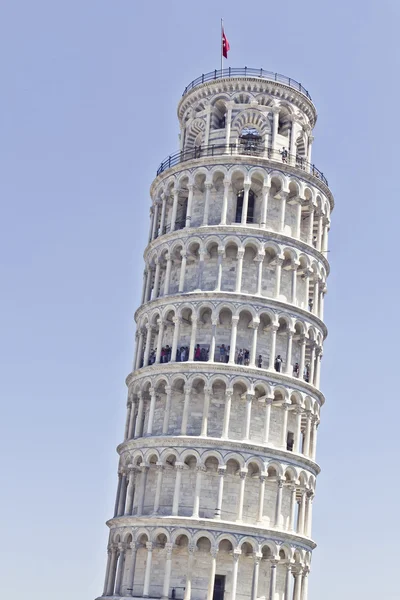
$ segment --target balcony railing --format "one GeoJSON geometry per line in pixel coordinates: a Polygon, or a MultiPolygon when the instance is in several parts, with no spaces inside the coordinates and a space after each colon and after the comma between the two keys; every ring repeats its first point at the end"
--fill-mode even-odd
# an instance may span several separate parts
{"type": "Polygon", "coordinates": [[[307,90],[302,85],[302,84],[293,79],[278,73],[274,73],[263,69],[256,69],[244,67],[245,68],[229,68],[221,70],[215,70],[206,74],[203,74],[191,82],[185,89],[182,95],[183,96],[197,86],[208,81],[210,81],[222,78],[235,77],[255,77],[272,81],[282,83],[302,93],[311,101],[311,97],[307,90]]]}
{"type": "Polygon", "coordinates": [[[245,146],[233,144],[226,145],[221,143],[220,145],[197,146],[194,149],[181,151],[169,156],[162,162],[157,171],[157,176],[161,174],[166,170],[183,162],[200,158],[226,155],[239,156],[247,156],[249,155],[266,158],[271,161],[287,164],[291,165],[304,171],[321,180],[324,184],[328,186],[328,181],[322,172],[313,164],[309,162],[304,158],[298,155],[291,155],[285,152],[269,148],[265,149],[260,145],[255,144],[245,146]]]}

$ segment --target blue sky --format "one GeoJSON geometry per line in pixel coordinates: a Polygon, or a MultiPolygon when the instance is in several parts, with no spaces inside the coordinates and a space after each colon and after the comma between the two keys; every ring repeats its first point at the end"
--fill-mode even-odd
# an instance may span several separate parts
{"type": "Polygon", "coordinates": [[[336,199],[330,241],[331,268],[325,309],[329,332],[323,360],[322,384],[327,400],[322,415],[317,456],[323,470],[318,482],[313,532],[319,546],[314,555],[308,600],[398,599],[398,586],[393,561],[398,554],[398,433],[400,413],[397,382],[397,318],[399,288],[397,258],[399,203],[397,186],[399,123],[397,104],[400,89],[398,31],[400,7],[394,0],[321,2],[316,0],[240,3],[215,0],[139,3],[134,0],[58,0],[3,0],[0,7],[0,150],[1,246],[0,345],[2,417],[0,438],[2,465],[0,572],[3,597],[25,593],[31,599],[84,600],[96,597],[102,590],[106,556],[107,530],[103,522],[111,515],[115,496],[117,459],[115,447],[123,435],[126,395],[124,380],[132,365],[134,332],[133,315],[140,299],[143,267],[142,255],[148,231],[149,187],[161,159],[178,149],[176,106],[184,87],[194,78],[219,66],[219,18],[223,15],[231,49],[227,66],[263,67],[296,78],[310,91],[319,113],[313,152],[314,163],[327,175],[336,199]]]}

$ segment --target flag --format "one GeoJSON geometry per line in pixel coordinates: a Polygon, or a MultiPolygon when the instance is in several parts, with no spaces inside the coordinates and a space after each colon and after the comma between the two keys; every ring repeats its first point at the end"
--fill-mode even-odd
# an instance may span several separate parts
{"type": "Polygon", "coordinates": [[[229,41],[228,40],[225,34],[224,29],[222,29],[222,51],[223,57],[227,59],[228,57],[228,52],[230,49],[229,41]]]}

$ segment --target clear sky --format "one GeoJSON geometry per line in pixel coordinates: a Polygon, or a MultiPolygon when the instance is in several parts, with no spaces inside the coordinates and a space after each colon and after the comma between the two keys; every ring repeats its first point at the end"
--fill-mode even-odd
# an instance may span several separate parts
{"type": "Polygon", "coordinates": [[[219,18],[223,15],[231,49],[227,66],[264,68],[296,78],[310,91],[319,113],[312,158],[327,176],[336,199],[330,241],[331,270],[325,316],[329,327],[322,368],[322,384],[327,400],[322,413],[317,456],[323,470],[318,480],[313,532],[319,546],[314,554],[309,600],[399,599],[397,570],[399,526],[399,398],[397,372],[399,272],[397,253],[400,194],[397,189],[399,122],[397,103],[400,90],[398,33],[400,6],[395,0],[249,2],[210,0],[141,3],[134,0],[3,0],[0,5],[0,196],[1,200],[0,305],[1,483],[1,515],[0,574],[2,598],[26,595],[32,600],[88,600],[102,592],[106,557],[107,529],[103,522],[111,516],[116,490],[117,444],[122,438],[125,416],[126,392],[124,380],[132,365],[134,333],[133,313],[139,304],[143,269],[142,255],[148,231],[149,188],[161,159],[178,149],[176,106],[185,85],[202,73],[219,67],[219,18]]]}

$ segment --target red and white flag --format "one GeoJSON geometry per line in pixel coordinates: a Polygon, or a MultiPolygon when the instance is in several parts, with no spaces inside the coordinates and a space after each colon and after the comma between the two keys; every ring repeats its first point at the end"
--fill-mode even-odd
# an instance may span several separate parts
{"type": "Polygon", "coordinates": [[[230,49],[230,47],[229,42],[226,36],[223,27],[222,30],[222,53],[223,57],[227,59],[228,57],[228,52],[230,49]]]}

